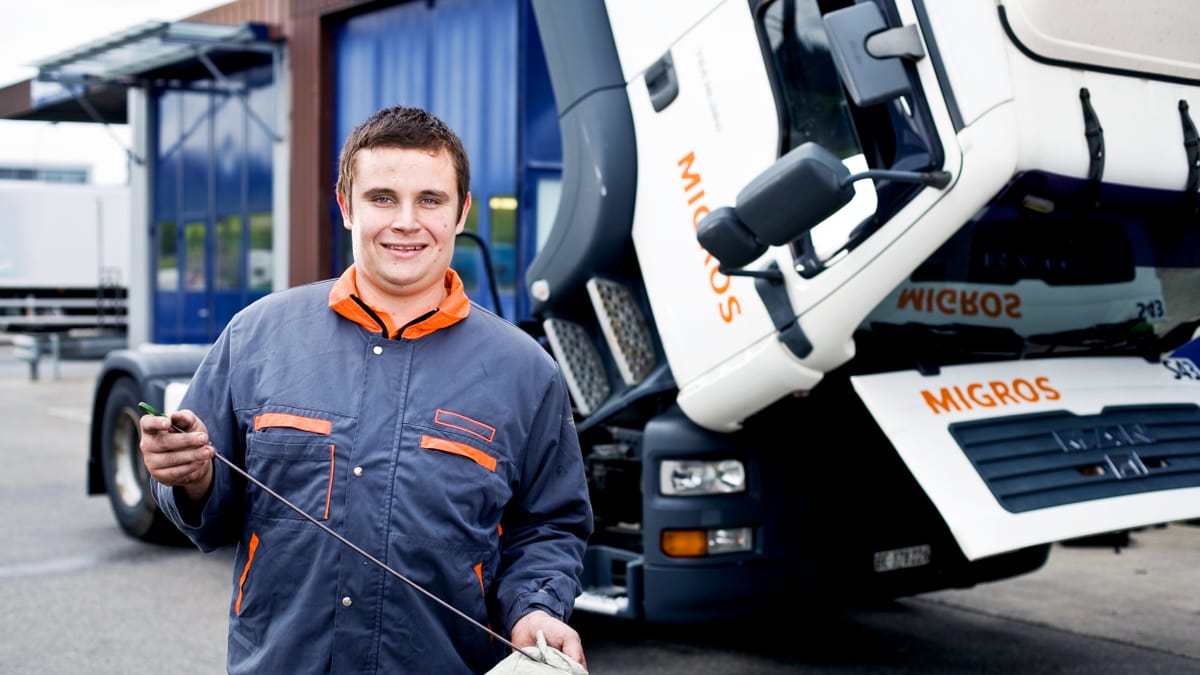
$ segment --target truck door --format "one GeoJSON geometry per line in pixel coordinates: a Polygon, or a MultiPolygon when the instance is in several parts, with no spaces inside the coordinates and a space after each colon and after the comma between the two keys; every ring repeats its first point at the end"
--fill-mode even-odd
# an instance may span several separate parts
{"type": "MultiPolygon", "coordinates": [[[[696,244],[695,228],[712,211],[735,203],[739,191],[785,152],[805,141],[817,141],[834,151],[853,171],[867,168],[835,70],[816,1],[761,2],[754,12],[739,2],[697,3],[652,21],[621,3],[609,3],[609,14],[628,85],[629,98],[638,137],[638,195],[654,195],[654,199],[638,199],[632,232],[656,316],[671,318],[657,322],[676,382],[683,388],[772,335],[774,328],[751,278],[725,276],[715,258],[696,244]],[[791,65],[789,72],[773,72],[785,62],[791,65]],[[706,336],[699,350],[696,335],[706,336]]],[[[875,193],[869,182],[857,187],[856,199],[817,230],[840,228],[842,235],[876,210],[875,193]]]]}

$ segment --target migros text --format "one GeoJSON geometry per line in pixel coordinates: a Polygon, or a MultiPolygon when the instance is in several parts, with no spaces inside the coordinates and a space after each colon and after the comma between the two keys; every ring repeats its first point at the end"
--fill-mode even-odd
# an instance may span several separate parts
{"type": "MultiPolygon", "coordinates": [[[[723,322],[730,323],[741,314],[740,302],[734,294],[730,293],[731,279],[719,271],[719,262],[711,254],[701,246],[700,250],[704,253],[703,263],[708,269],[708,279],[710,291],[717,297],[717,308],[723,322]]],[[[692,170],[695,159],[694,151],[690,151],[676,164],[682,169],[680,178],[684,181],[683,189],[688,205],[692,210],[692,218],[693,230],[697,229],[700,222],[711,211],[704,201],[705,194],[700,173],[692,170]]]]}
{"type": "Polygon", "coordinates": [[[951,288],[907,287],[901,289],[897,304],[898,309],[911,309],[915,311],[948,315],[976,316],[981,315],[993,318],[1004,316],[1016,319],[1022,318],[1020,296],[1010,292],[1002,293],[951,288]]]}
{"type": "Polygon", "coordinates": [[[1022,378],[1005,381],[973,382],[968,384],[943,387],[936,391],[921,390],[921,396],[930,409],[936,414],[947,412],[1036,403],[1040,401],[1053,401],[1061,398],[1061,393],[1051,385],[1048,377],[1041,376],[1031,380],[1022,378]]]}

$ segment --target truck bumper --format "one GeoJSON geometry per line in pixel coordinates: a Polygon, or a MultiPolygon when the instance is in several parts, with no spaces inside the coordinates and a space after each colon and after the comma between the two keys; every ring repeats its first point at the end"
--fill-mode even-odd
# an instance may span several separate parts
{"type": "Polygon", "coordinates": [[[1192,361],[1175,357],[1152,363],[1138,357],[1079,357],[1001,362],[947,367],[934,374],[900,371],[852,378],[858,393],[945,521],[967,558],[973,560],[1039,544],[1197,517],[1200,513],[1200,371],[1192,361]]]}

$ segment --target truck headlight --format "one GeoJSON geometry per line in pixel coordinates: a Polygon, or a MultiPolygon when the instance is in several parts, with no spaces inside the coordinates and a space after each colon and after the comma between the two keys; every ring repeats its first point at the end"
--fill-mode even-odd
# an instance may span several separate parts
{"type": "Polygon", "coordinates": [[[746,474],[743,462],[735,460],[701,461],[691,460],[663,460],[660,465],[660,491],[665,496],[688,496],[739,493],[746,491],[746,474]]]}

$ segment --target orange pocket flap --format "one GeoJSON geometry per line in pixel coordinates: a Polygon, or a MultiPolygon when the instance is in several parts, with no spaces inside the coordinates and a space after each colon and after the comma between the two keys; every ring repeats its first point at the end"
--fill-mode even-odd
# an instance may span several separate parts
{"type": "Polygon", "coordinates": [[[497,462],[495,458],[480,450],[468,445],[438,437],[423,435],[420,444],[422,448],[442,451],[462,456],[470,459],[491,471],[495,471],[497,462]]]}
{"type": "Polygon", "coordinates": [[[255,431],[266,428],[286,427],[329,436],[332,426],[332,421],[284,413],[264,413],[255,417],[255,431]]]}

